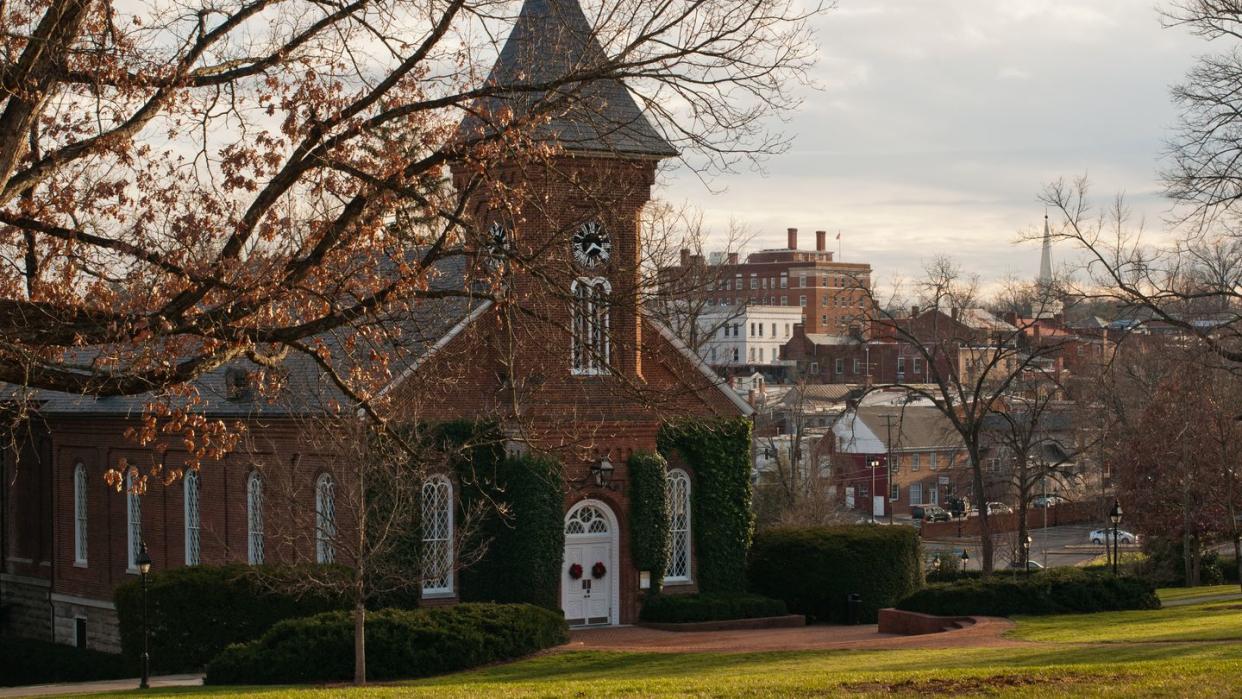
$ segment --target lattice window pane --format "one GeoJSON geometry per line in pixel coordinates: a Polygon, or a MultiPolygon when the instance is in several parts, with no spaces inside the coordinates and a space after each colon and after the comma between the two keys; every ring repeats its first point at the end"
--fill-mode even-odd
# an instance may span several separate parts
{"type": "Polygon", "coordinates": [[[576,279],[571,288],[571,366],[574,371],[587,374],[601,373],[605,371],[609,362],[610,345],[608,316],[610,287],[605,279],[576,279]]]}
{"type": "Polygon", "coordinates": [[[184,476],[185,528],[185,563],[189,566],[198,565],[200,561],[200,521],[199,474],[194,471],[190,471],[184,476]]]}
{"type": "Polygon", "coordinates": [[[446,477],[436,477],[426,482],[422,487],[421,500],[423,556],[422,562],[423,588],[424,593],[447,594],[452,592],[453,538],[453,507],[452,486],[446,477]]]}
{"type": "Polygon", "coordinates": [[[263,492],[262,481],[258,473],[252,473],[249,478],[247,486],[247,494],[248,562],[252,565],[260,565],[264,563],[264,533],[263,510],[263,492]]]}
{"type": "Polygon", "coordinates": [[[88,528],[87,513],[87,476],[85,466],[77,463],[74,473],[75,532],[75,562],[84,565],[87,561],[87,532],[88,528]]]}
{"type": "Polygon", "coordinates": [[[142,540],[141,524],[142,520],[140,495],[136,492],[134,478],[132,472],[127,471],[126,478],[127,520],[128,556],[127,565],[130,570],[136,569],[136,562],[140,551],[142,540]]]}
{"type": "Polygon", "coordinates": [[[565,527],[565,535],[586,535],[607,534],[610,530],[609,521],[606,515],[598,508],[592,505],[584,505],[575,510],[568,518],[565,527]]]}
{"type": "Polygon", "coordinates": [[[335,505],[334,482],[329,474],[323,474],[318,480],[316,490],[316,559],[318,563],[331,563],[335,561],[334,550],[334,542],[336,534],[335,523],[335,505]]]}
{"type": "Polygon", "coordinates": [[[671,581],[689,581],[691,568],[691,518],[690,485],[688,475],[680,469],[674,469],[668,473],[667,480],[668,507],[670,515],[670,557],[665,579],[671,581]]]}

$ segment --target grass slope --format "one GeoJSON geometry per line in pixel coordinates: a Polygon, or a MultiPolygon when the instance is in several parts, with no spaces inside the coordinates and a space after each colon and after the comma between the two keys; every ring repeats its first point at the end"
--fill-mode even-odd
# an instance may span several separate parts
{"type": "MultiPolygon", "coordinates": [[[[561,652],[444,677],[357,689],[346,687],[254,688],[253,696],[283,699],[324,697],[375,698],[418,696],[436,697],[689,696],[865,696],[992,695],[1026,697],[1072,696],[1241,697],[1242,693],[1242,603],[1233,600],[1159,610],[1019,619],[1013,637],[1033,641],[1020,647],[715,654],[671,654],[603,652],[561,652]]],[[[246,689],[230,687],[143,692],[143,696],[197,695],[232,696],[246,689]]],[[[1219,595],[1221,591],[1200,589],[1200,595],[1219,595]]]]}

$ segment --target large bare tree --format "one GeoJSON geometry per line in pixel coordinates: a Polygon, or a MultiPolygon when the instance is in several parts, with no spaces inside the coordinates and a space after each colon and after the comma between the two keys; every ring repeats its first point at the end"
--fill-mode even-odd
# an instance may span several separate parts
{"type": "MultiPolygon", "coordinates": [[[[334,329],[441,298],[486,292],[437,286],[438,262],[478,250],[489,242],[462,207],[474,188],[495,183],[498,162],[554,156],[558,148],[540,129],[559,114],[603,112],[595,85],[624,79],[664,138],[687,154],[687,163],[707,171],[784,148],[784,139],[766,128],[766,117],[797,105],[791,86],[801,81],[814,51],[805,20],[823,8],[786,0],[680,0],[666,3],[602,0],[585,8],[592,35],[602,49],[513,81],[485,79],[520,5],[492,0],[310,2],[303,0],[243,0],[170,4],[142,1],[122,6],[95,0],[16,0],[0,5],[0,350],[0,380],[19,387],[103,396],[172,391],[193,394],[188,382],[239,357],[273,367],[294,352],[318,361],[352,399],[363,403],[376,396],[392,362],[340,368],[316,337],[334,329]],[[469,174],[456,189],[446,184],[449,163],[469,174]],[[390,226],[395,209],[416,225],[390,226]],[[458,131],[467,115],[486,128],[458,131]]],[[[530,0],[548,12],[569,12],[569,0],[530,0]]],[[[513,264],[538,267],[539,259],[513,259],[513,264]]],[[[196,439],[211,431],[196,425],[196,439]]]]}

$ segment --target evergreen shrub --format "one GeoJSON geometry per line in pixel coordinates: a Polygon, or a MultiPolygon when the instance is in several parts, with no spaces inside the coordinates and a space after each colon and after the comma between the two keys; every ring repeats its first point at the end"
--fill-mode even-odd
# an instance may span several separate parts
{"type": "MultiPolygon", "coordinates": [[[[387,609],[368,613],[366,625],[367,680],[387,680],[422,677],[457,671],[492,662],[515,658],[568,642],[568,630],[561,614],[529,604],[463,604],[454,606],[411,610],[387,609]]],[[[353,617],[348,611],[337,611],[278,623],[253,642],[229,646],[208,664],[205,683],[215,685],[343,682],[353,679],[353,617]]]]}
{"type": "Polygon", "coordinates": [[[788,612],[784,601],[751,594],[702,594],[698,595],[652,595],[645,600],[640,615],[642,621],[657,623],[686,623],[785,616],[788,612]]]}
{"type": "Polygon", "coordinates": [[[660,590],[664,573],[667,569],[670,553],[670,514],[667,496],[667,462],[658,454],[636,453],[629,458],[630,542],[631,556],[635,568],[640,571],[651,571],[651,590],[656,593],[660,590]]]}
{"type": "Polygon", "coordinates": [[[978,615],[991,616],[1038,615],[1126,610],[1157,609],[1160,604],[1153,584],[1144,579],[1070,569],[1055,569],[1027,577],[1010,578],[998,577],[932,585],[911,594],[896,605],[898,609],[942,616],[963,616],[978,615]]]}
{"type": "Polygon", "coordinates": [[[917,533],[913,528],[891,526],[851,525],[826,527],[782,528],[762,532],[756,536],[750,555],[748,572],[751,592],[783,600],[791,613],[805,614],[810,621],[822,623],[844,623],[848,621],[847,598],[849,594],[861,594],[861,621],[874,623],[881,608],[890,607],[922,586],[921,554],[917,533]]]}
{"type": "MultiPolygon", "coordinates": [[[[162,672],[191,672],[199,670],[228,644],[252,640],[280,621],[348,607],[350,603],[342,596],[324,592],[297,594],[277,591],[281,586],[274,583],[287,576],[297,578],[299,569],[291,567],[263,566],[256,567],[237,564],[220,566],[202,565],[176,568],[148,574],[148,615],[152,669],[162,672]]],[[[140,657],[143,645],[143,615],[141,583],[133,579],[117,587],[114,596],[123,654],[132,664],[140,657]]],[[[349,573],[343,566],[331,569],[344,579],[349,573]]]]}

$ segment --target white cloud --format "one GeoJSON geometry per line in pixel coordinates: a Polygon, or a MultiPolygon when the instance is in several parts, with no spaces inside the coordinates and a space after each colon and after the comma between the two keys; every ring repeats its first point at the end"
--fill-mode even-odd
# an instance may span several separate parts
{"type": "Polygon", "coordinates": [[[1128,191],[1135,213],[1155,226],[1164,210],[1157,175],[1167,130],[1175,117],[1167,92],[1206,45],[1180,30],[1162,28],[1154,8],[1134,0],[936,0],[840,0],[840,7],[816,24],[823,55],[814,77],[826,90],[807,94],[803,110],[772,126],[796,137],[791,151],[765,163],[766,175],[744,172],[712,182],[727,193],[713,197],[694,177],[674,175],[662,196],[694,203],[705,209],[708,222],[722,227],[730,218],[747,222],[757,236],[753,248],[782,245],[785,227],[842,229],[847,259],[870,261],[880,275],[918,276],[923,259],[947,253],[987,278],[1034,274],[1038,264],[1038,247],[1014,247],[1019,231],[1043,221],[1037,194],[1052,179],[1089,173],[1102,204],[1112,191],[1128,191]]]}

